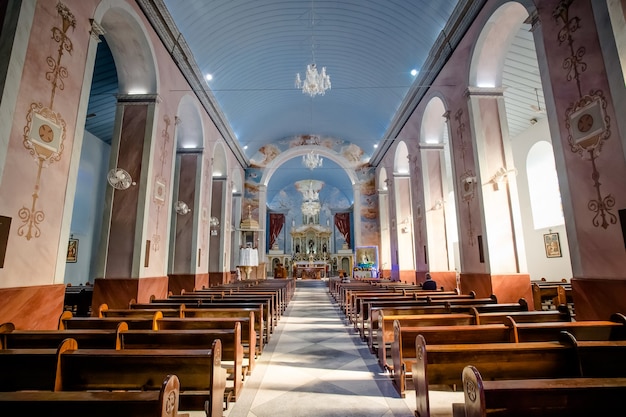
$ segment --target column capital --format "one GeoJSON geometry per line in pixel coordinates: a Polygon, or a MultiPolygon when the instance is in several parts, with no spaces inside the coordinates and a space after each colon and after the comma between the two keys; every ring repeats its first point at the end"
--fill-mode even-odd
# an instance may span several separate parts
{"type": "Polygon", "coordinates": [[[463,94],[467,97],[490,97],[499,98],[504,96],[504,88],[500,87],[479,87],[469,86],[463,94]]]}
{"type": "Polygon", "coordinates": [[[162,101],[158,94],[118,94],[117,99],[118,103],[129,105],[141,105],[159,103],[162,101]]]}

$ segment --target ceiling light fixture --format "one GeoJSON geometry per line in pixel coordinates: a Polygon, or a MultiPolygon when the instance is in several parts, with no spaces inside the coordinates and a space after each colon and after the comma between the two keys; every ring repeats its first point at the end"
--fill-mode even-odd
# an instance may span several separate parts
{"type": "Polygon", "coordinates": [[[295,84],[297,88],[301,88],[303,93],[313,97],[317,95],[324,95],[326,91],[331,88],[330,78],[326,73],[326,68],[322,67],[321,73],[319,74],[315,63],[307,65],[306,76],[305,81],[302,81],[299,73],[297,73],[295,84]]]}
{"type": "Polygon", "coordinates": [[[303,165],[307,167],[308,169],[312,170],[319,167],[322,167],[323,162],[323,158],[321,158],[319,154],[316,154],[312,151],[302,157],[302,161],[303,165]]]}
{"type": "Polygon", "coordinates": [[[304,82],[301,78],[300,73],[297,72],[295,84],[296,88],[301,89],[304,94],[308,94],[311,98],[317,95],[324,95],[327,90],[331,89],[330,77],[326,74],[326,67],[321,67],[321,74],[318,70],[315,61],[315,47],[313,31],[316,23],[315,18],[314,4],[312,0],[311,5],[310,17],[311,37],[311,45],[312,63],[307,65],[304,82]]]}

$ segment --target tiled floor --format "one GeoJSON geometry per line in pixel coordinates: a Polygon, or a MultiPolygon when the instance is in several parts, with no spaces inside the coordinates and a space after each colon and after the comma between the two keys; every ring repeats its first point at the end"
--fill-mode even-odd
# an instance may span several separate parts
{"type": "MultiPolygon", "coordinates": [[[[296,292],[269,343],[262,354],[252,375],[247,378],[241,395],[237,402],[230,404],[224,416],[235,417],[366,416],[413,417],[415,406],[414,391],[408,391],[404,399],[397,394],[388,375],[381,371],[374,356],[348,323],[344,316],[330,295],[324,281],[298,281],[296,292]]],[[[449,417],[452,413],[451,402],[463,402],[463,392],[431,391],[430,396],[432,417],[449,417]]]]}

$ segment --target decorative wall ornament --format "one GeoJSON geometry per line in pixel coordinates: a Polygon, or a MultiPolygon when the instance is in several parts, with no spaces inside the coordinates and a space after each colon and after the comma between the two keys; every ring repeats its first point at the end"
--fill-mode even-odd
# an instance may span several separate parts
{"type": "Polygon", "coordinates": [[[51,56],[47,57],[46,61],[50,69],[46,74],[46,78],[52,85],[50,108],[53,108],[53,103],[57,87],[60,91],[64,89],[64,84],[63,80],[68,77],[69,74],[66,67],[61,65],[61,61],[63,56],[64,50],[71,54],[73,50],[73,45],[67,34],[70,26],[73,30],[76,26],[76,22],[75,18],[68,8],[60,1],[57,5],[57,11],[62,19],[62,28],[52,27],[52,38],[59,44],[58,53],[56,58],[51,56]]]}
{"type": "Polygon", "coordinates": [[[66,66],[60,65],[65,51],[71,54],[74,45],[67,35],[70,26],[73,30],[76,25],[75,17],[63,3],[59,2],[56,7],[58,14],[61,18],[62,22],[61,28],[52,26],[52,39],[59,44],[56,56],[49,56],[45,59],[50,71],[45,73],[45,78],[52,84],[50,102],[48,108],[41,103],[32,102],[26,117],[26,124],[24,131],[23,145],[35,160],[38,166],[37,174],[34,189],[29,207],[25,205],[18,211],[18,215],[22,222],[17,231],[18,236],[23,236],[28,240],[39,237],[41,233],[39,226],[45,218],[45,212],[37,208],[37,202],[41,185],[42,170],[55,162],[60,161],[64,147],[64,142],[66,138],[66,123],[60,114],[52,109],[56,91],[65,89],[63,80],[69,76],[66,66]]]}
{"type": "Polygon", "coordinates": [[[457,124],[457,131],[460,141],[461,158],[463,163],[463,172],[459,177],[459,190],[461,190],[461,194],[462,200],[467,204],[468,224],[468,239],[470,246],[474,246],[475,237],[475,233],[472,222],[471,207],[471,203],[475,196],[475,193],[477,180],[476,176],[472,170],[467,168],[466,153],[469,152],[469,148],[465,140],[464,135],[466,127],[463,117],[463,110],[459,108],[454,117],[457,124]]]}
{"type": "Polygon", "coordinates": [[[553,16],[557,24],[563,23],[558,35],[559,44],[569,48],[569,56],[564,60],[563,65],[567,72],[566,77],[567,81],[575,81],[579,98],[567,108],[565,115],[565,123],[569,132],[568,139],[571,151],[590,161],[592,166],[592,172],[591,176],[596,193],[596,198],[588,201],[588,208],[594,215],[591,223],[596,227],[602,226],[605,230],[611,224],[617,224],[617,216],[611,211],[615,205],[615,200],[611,193],[603,195],[601,188],[597,159],[600,155],[603,143],[610,137],[610,118],[606,113],[607,102],[602,90],[591,90],[589,94],[583,95],[582,88],[582,73],[586,71],[588,65],[583,59],[586,53],[586,48],[582,46],[576,48],[573,34],[580,28],[580,18],[576,16],[570,18],[569,10],[572,0],[561,0],[553,12],[553,16]]]}
{"type": "Polygon", "coordinates": [[[152,242],[151,249],[155,252],[159,252],[161,238],[159,230],[160,224],[161,211],[165,204],[167,193],[167,186],[168,182],[165,176],[165,166],[169,159],[169,147],[170,137],[169,130],[171,123],[170,116],[166,115],[162,118],[165,125],[161,133],[161,140],[159,151],[160,170],[154,178],[153,195],[153,201],[156,205],[156,211],[157,209],[155,232],[152,237],[152,242]]]}

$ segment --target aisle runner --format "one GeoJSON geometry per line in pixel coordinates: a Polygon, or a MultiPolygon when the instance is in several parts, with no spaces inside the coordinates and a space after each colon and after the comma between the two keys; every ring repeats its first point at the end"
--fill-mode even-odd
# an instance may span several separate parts
{"type": "Polygon", "coordinates": [[[324,281],[298,281],[295,295],[281,320],[275,333],[261,356],[253,373],[245,382],[241,397],[235,404],[231,404],[225,414],[229,417],[291,417],[360,416],[413,417],[414,413],[410,403],[414,398],[401,399],[391,384],[389,376],[381,372],[375,358],[346,322],[343,315],[330,296],[324,281]]]}

